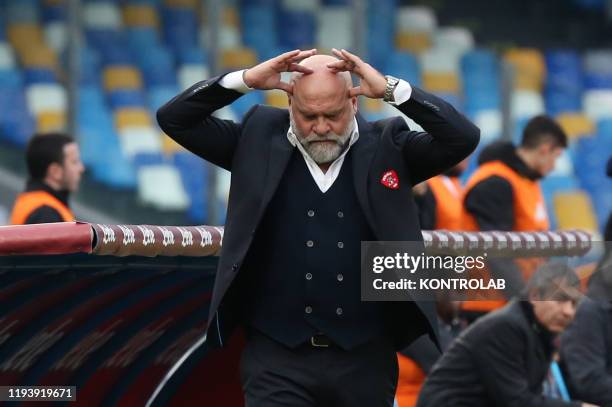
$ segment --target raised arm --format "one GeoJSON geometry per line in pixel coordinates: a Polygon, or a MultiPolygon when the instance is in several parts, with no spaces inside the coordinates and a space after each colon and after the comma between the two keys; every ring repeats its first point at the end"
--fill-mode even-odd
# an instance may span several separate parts
{"type": "MultiPolygon", "coordinates": [[[[180,144],[192,152],[212,163],[231,171],[232,158],[241,135],[242,126],[232,121],[219,119],[212,116],[213,112],[231,103],[242,95],[240,91],[228,88],[228,81],[224,81],[224,76],[220,76],[197,83],[171,100],[159,109],[157,113],[157,120],[163,131],[180,144]]],[[[291,93],[291,85],[281,81],[280,73],[288,71],[299,71],[305,73],[309,72],[308,68],[301,67],[298,63],[303,59],[314,54],[314,50],[305,51],[295,50],[283,54],[243,71],[230,74],[234,76],[241,75],[243,83],[251,89],[280,89],[291,93]]]]}
{"type": "MultiPolygon", "coordinates": [[[[470,154],[477,146],[480,136],[480,130],[448,103],[437,97],[400,80],[393,92],[395,98],[388,101],[404,114],[410,117],[423,128],[425,132],[410,131],[404,124],[396,134],[395,142],[404,153],[406,164],[411,174],[413,186],[452,167],[470,154]]],[[[362,95],[373,99],[382,99],[387,89],[387,79],[378,71],[355,55],[345,50],[332,50],[339,60],[328,66],[335,71],[348,71],[354,73],[360,80],[360,84],[349,91],[350,96],[362,95]]]]}

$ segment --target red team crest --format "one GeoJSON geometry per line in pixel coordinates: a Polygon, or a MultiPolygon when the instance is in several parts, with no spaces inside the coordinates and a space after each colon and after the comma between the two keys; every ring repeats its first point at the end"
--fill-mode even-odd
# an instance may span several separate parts
{"type": "Polygon", "coordinates": [[[382,185],[386,187],[394,190],[399,188],[399,179],[397,173],[393,170],[387,170],[383,175],[380,181],[382,185]]]}

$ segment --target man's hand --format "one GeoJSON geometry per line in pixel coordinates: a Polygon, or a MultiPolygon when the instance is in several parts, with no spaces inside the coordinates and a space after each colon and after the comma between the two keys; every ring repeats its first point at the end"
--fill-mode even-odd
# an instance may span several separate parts
{"type": "Polygon", "coordinates": [[[580,407],[599,407],[599,406],[588,403],[582,403],[582,406],[580,407]]]}
{"type": "Polygon", "coordinates": [[[343,49],[338,51],[335,47],[332,51],[340,60],[326,65],[334,72],[341,72],[345,71],[353,73],[360,78],[360,82],[359,86],[353,87],[349,92],[349,97],[363,95],[370,98],[378,99],[383,97],[386,87],[386,78],[378,71],[355,55],[343,49]]]}
{"type": "Polygon", "coordinates": [[[248,87],[261,90],[279,89],[291,94],[293,87],[291,84],[281,81],[281,72],[300,72],[306,74],[313,73],[312,69],[299,65],[302,60],[316,54],[316,49],[304,51],[297,49],[280,55],[259,64],[245,71],[243,75],[243,80],[248,87]]]}

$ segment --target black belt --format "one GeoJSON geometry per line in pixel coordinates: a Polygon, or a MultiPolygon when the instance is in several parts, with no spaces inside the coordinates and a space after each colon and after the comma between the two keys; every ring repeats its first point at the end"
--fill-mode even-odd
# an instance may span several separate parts
{"type": "Polygon", "coordinates": [[[323,334],[316,334],[311,337],[309,342],[312,347],[321,348],[328,348],[333,345],[333,343],[331,339],[325,335],[323,334]]]}

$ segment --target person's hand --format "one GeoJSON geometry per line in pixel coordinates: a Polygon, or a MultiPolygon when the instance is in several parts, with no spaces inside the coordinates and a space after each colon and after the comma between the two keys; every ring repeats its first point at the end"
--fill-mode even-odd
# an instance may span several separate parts
{"type": "Polygon", "coordinates": [[[600,407],[598,406],[593,404],[587,403],[582,403],[582,406],[580,407],[600,407]]]}
{"type": "Polygon", "coordinates": [[[370,98],[378,99],[383,97],[386,87],[386,79],[383,75],[370,65],[357,56],[343,49],[340,50],[332,49],[333,54],[340,59],[327,65],[334,73],[346,71],[353,73],[360,79],[360,85],[349,90],[349,97],[363,95],[370,98]]]}
{"type": "Polygon", "coordinates": [[[312,69],[299,65],[302,60],[316,54],[316,49],[302,51],[298,49],[285,53],[261,63],[244,71],[243,80],[248,87],[261,90],[279,89],[291,94],[293,87],[291,84],[281,81],[281,73],[286,72],[300,72],[306,74],[313,73],[312,69]]]}

